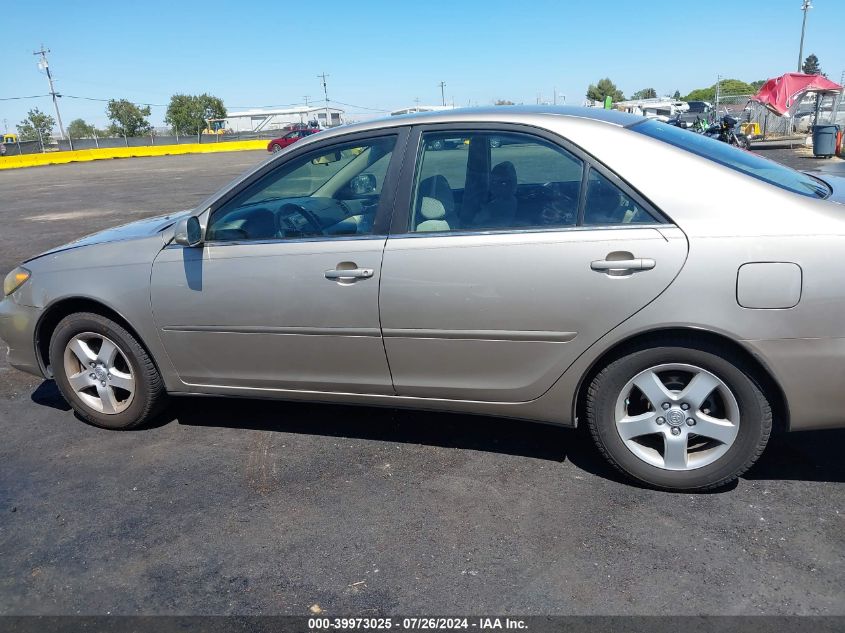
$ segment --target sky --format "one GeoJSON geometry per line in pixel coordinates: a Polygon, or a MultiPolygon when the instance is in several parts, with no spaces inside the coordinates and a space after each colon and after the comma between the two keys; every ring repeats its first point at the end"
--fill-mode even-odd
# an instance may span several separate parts
{"type": "MultiPolygon", "coordinates": [[[[77,0],[0,0],[0,129],[13,129],[33,106],[54,114],[50,98],[9,99],[49,93],[47,79],[32,53],[43,44],[47,49],[64,122],[79,118],[105,128],[105,102],[82,99],[125,98],[138,103],[167,104],[172,93],[208,93],[221,97],[229,110],[303,103],[307,94],[312,102],[324,98],[319,74],[326,72],[329,99],[346,104],[347,119],[362,119],[405,106],[440,103],[440,81],[445,82],[445,100],[460,106],[489,104],[498,98],[527,103],[552,100],[556,90],[559,102],[581,105],[589,84],[609,76],[626,95],[651,86],[661,95],[713,85],[718,75],[750,82],[796,70],[802,17],[799,0],[708,0],[699,3],[674,0],[374,0],[313,2],[186,0],[87,1],[77,0]]],[[[807,22],[804,56],[815,53],[828,77],[838,82],[845,68],[845,0],[814,0],[807,22]]],[[[165,106],[153,105],[151,124],[163,125],[165,106]]]]}

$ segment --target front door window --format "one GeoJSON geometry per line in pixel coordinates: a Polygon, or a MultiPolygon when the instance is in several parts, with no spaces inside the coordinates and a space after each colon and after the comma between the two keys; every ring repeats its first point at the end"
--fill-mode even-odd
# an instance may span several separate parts
{"type": "Polygon", "coordinates": [[[387,169],[397,138],[392,136],[362,142],[341,144],[309,153],[289,161],[252,184],[212,213],[207,230],[207,242],[275,240],[372,234],[387,169]]]}

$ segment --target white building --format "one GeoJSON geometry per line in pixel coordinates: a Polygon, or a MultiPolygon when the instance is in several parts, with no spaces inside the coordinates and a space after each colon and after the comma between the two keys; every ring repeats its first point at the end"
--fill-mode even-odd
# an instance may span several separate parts
{"type": "Polygon", "coordinates": [[[292,124],[306,124],[315,120],[321,128],[335,127],[343,124],[344,110],[330,107],[303,106],[299,107],[280,109],[257,109],[238,112],[229,112],[225,119],[209,119],[209,128],[214,129],[222,129],[235,133],[240,132],[257,132],[280,129],[292,124]]]}
{"type": "Polygon", "coordinates": [[[414,106],[392,111],[389,115],[394,116],[415,113],[424,112],[441,111],[454,109],[454,106],[448,105],[445,106],[441,105],[416,105],[414,106]]]}
{"type": "Polygon", "coordinates": [[[621,101],[612,104],[613,109],[647,117],[672,117],[689,109],[689,105],[685,102],[665,97],[663,98],[654,98],[635,100],[621,101]]]}

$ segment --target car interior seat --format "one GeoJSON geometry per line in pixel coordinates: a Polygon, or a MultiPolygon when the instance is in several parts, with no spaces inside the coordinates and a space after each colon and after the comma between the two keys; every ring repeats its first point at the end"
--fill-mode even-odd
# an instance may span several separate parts
{"type": "Polygon", "coordinates": [[[428,197],[422,197],[417,218],[423,218],[416,226],[416,232],[450,231],[451,227],[446,218],[446,211],[444,206],[440,200],[428,197]]]}
{"type": "Polygon", "coordinates": [[[434,175],[421,181],[419,187],[417,209],[417,218],[421,218],[420,211],[424,198],[431,198],[440,202],[444,209],[445,215],[445,219],[449,224],[451,228],[458,228],[458,217],[455,211],[456,206],[453,192],[447,179],[441,175],[434,175]]]}

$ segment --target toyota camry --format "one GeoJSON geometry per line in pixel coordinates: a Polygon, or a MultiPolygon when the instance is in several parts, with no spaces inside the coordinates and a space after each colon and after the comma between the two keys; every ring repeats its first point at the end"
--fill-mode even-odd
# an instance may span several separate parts
{"type": "Polygon", "coordinates": [[[845,249],[845,178],[804,174],[706,137],[650,120],[596,108],[502,107],[410,115],[344,127],[301,139],[189,210],[110,229],[39,255],[7,274],[0,308],[0,336],[9,346],[9,362],[18,369],[53,380],[80,417],[103,428],[126,429],[151,421],[172,397],[197,394],[345,403],[474,413],[588,428],[601,453],[622,472],[653,487],[694,491],[721,486],[742,474],[761,455],[772,432],[845,426],[845,276],[836,263],[845,249]]]}

